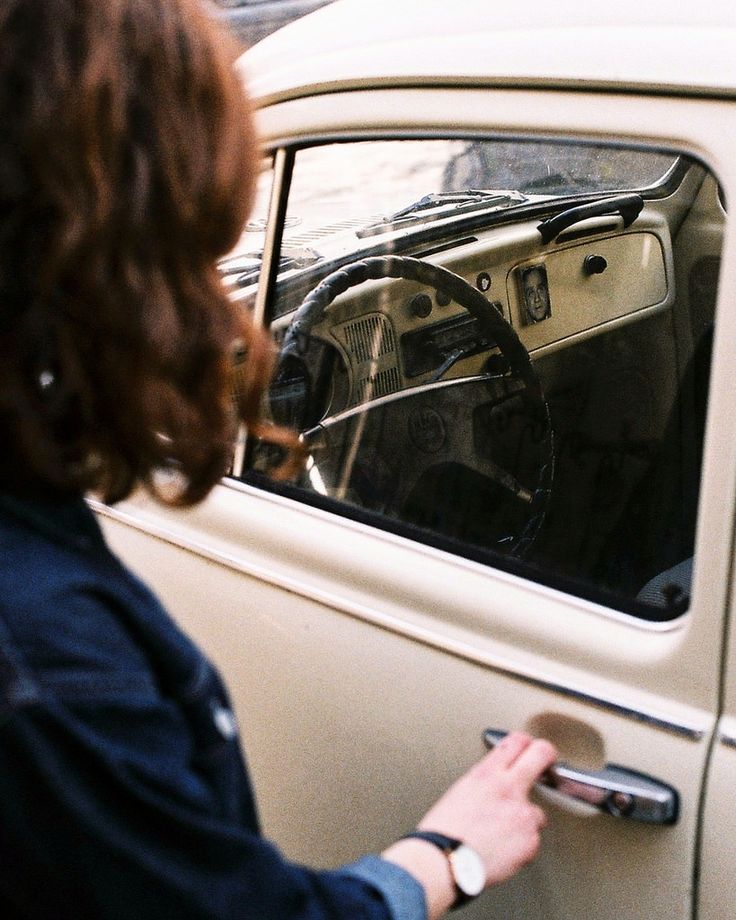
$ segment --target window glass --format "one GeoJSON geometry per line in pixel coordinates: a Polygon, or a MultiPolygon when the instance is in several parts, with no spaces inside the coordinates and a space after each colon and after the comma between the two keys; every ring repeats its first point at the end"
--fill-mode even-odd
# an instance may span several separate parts
{"type": "Polygon", "coordinates": [[[557,144],[546,141],[533,142],[497,141],[492,143],[476,141],[464,144],[448,163],[444,175],[445,184],[456,188],[469,187],[511,187],[527,193],[573,194],[594,191],[610,191],[625,188],[642,188],[659,183],[664,173],[672,166],[672,154],[660,154],[596,144],[585,145],[557,144]]]}
{"type": "MultiPolygon", "coordinates": [[[[313,146],[296,152],[271,313],[281,355],[268,406],[275,421],[298,428],[308,449],[307,463],[291,495],[645,617],[661,619],[678,616],[688,605],[720,242],[705,229],[724,222],[715,180],[701,164],[669,152],[506,138],[502,140],[425,139],[370,141],[313,146]]],[[[248,462],[256,475],[273,461],[269,447],[256,444],[248,462]]]]}
{"type": "Polygon", "coordinates": [[[239,299],[252,302],[255,297],[255,293],[260,274],[263,255],[263,249],[273,183],[273,163],[270,158],[262,161],[256,180],[255,196],[250,216],[235,247],[219,264],[226,285],[239,299]]]}

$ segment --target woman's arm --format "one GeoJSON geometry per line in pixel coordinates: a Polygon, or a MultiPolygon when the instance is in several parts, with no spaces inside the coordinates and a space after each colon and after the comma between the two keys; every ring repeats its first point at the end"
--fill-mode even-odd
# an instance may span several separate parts
{"type": "MultiPolygon", "coordinates": [[[[437,832],[459,840],[475,849],[484,861],[487,887],[508,879],[536,856],[540,843],[540,834],[547,821],[544,812],[528,800],[532,786],[556,758],[557,752],[549,742],[516,733],[508,736],[492,751],[456,782],[422,819],[418,829],[437,832]]],[[[423,885],[426,895],[429,920],[435,920],[446,912],[456,900],[456,891],[447,857],[435,845],[413,838],[399,841],[383,852],[384,858],[402,866],[423,885]]]]}

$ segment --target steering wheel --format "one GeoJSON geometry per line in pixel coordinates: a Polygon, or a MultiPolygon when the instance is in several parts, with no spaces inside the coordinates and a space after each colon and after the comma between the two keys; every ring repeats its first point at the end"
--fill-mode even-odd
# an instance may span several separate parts
{"type": "MultiPolygon", "coordinates": [[[[493,484],[498,494],[514,504],[513,524],[504,523],[486,540],[504,552],[518,556],[527,551],[542,523],[550,491],[554,465],[553,436],[547,403],[528,353],[513,328],[483,294],[459,276],[442,267],[406,256],[379,256],[356,261],[330,274],[308,294],[295,314],[285,335],[272,391],[272,405],[282,421],[288,419],[299,428],[311,454],[307,474],[311,488],[395,518],[407,519],[409,507],[416,504],[416,487],[436,470],[463,470],[493,484]],[[339,295],[363,282],[385,278],[406,279],[430,286],[466,309],[476,319],[479,333],[502,354],[496,368],[478,376],[437,380],[370,400],[327,418],[310,418],[310,404],[313,385],[307,359],[312,330],[339,295]],[[517,476],[520,454],[534,454],[522,477],[517,476]],[[498,452],[493,445],[504,437],[514,443],[498,452]]],[[[444,529],[434,521],[433,529],[444,529]]]]}

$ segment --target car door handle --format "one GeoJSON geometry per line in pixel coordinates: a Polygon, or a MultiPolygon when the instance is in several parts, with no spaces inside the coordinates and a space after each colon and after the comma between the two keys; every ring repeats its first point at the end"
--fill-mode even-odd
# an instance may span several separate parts
{"type": "MultiPolygon", "coordinates": [[[[679,813],[679,795],[674,788],[651,777],[613,764],[607,764],[601,771],[584,771],[559,761],[544,773],[539,783],[578,801],[588,804],[613,817],[624,818],[645,823],[670,825],[676,823],[679,813]]],[[[506,735],[507,731],[488,729],[483,734],[484,743],[492,750],[506,735]]]]}

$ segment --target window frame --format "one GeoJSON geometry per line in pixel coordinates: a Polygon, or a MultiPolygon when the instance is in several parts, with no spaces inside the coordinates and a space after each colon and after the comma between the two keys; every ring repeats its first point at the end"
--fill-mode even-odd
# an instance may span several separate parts
{"type": "MultiPolygon", "coordinates": [[[[620,595],[600,590],[581,589],[581,584],[573,579],[551,578],[530,579],[528,562],[518,566],[504,557],[499,557],[491,552],[467,548],[461,554],[449,540],[424,531],[420,533],[405,523],[389,520],[361,509],[354,509],[340,501],[313,495],[287,485],[277,485],[246,471],[242,480],[304,504],[335,513],[340,517],[405,537],[417,542],[451,552],[456,557],[477,561],[494,569],[516,575],[535,584],[560,590],[572,597],[602,605],[616,615],[633,616],[637,622],[666,625],[677,621],[682,614],[669,611],[660,612],[632,600],[624,606],[620,595]]],[[[274,222],[274,211],[269,222],[276,223],[271,239],[274,251],[279,252],[282,240],[282,226],[295,156],[298,150],[325,144],[375,140],[430,139],[484,139],[503,136],[576,143],[600,144],[601,138],[587,128],[570,132],[504,128],[440,128],[434,123],[411,129],[380,126],[317,131],[297,129],[292,137],[272,131],[272,148],[282,159],[282,172],[275,176],[274,191],[281,209],[281,220],[274,222]]],[[[696,156],[707,162],[700,149],[695,150],[687,143],[658,138],[647,131],[638,139],[632,139],[622,132],[620,141],[604,138],[614,146],[649,150],[653,148],[696,156]]],[[[272,301],[275,291],[276,261],[271,260],[272,272],[266,277],[262,274],[259,287],[260,316],[264,323],[273,312],[272,301]]],[[[668,181],[651,187],[651,197],[666,197],[671,187],[681,181],[677,162],[666,176],[668,181]]],[[[347,97],[385,95],[400,90],[363,90],[341,94],[347,97]]],[[[278,103],[274,108],[281,111],[314,100],[292,100],[278,103]]],[[[317,101],[322,105],[327,104],[327,97],[317,101]]]]}

